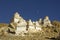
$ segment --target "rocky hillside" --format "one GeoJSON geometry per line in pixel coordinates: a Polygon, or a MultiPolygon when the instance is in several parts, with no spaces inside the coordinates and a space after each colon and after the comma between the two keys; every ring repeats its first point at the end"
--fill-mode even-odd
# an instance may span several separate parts
{"type": "MultiPolygon", "coordinates": [[[[8,34],[10,33],[4,34],[1,29],[0,32],[1,30],[0,35],[0,39],[3,40],[60,40],[60,22],[58,21],[54,21],[51,23],[55,26],[53,27],[42,27],[43,30],[39,32],[35,33],[30,33],[24,34],[27,36],[15,36],[12,34],[8,34]],[[2,33],[2,34],[1,35],[1,33],[2,33]],[[11,36],[12,35],[14,36],[11,36]]],[[[9,25],[4,23],[2,25],[0,22],[0,29],[3,28],[5,29],[3,30],[7,30],[3,27],[7,27],[9,25]]]]}

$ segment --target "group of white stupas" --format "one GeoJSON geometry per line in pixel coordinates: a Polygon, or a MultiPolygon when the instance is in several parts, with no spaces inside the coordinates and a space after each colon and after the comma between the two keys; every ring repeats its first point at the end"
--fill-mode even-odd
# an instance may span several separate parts
{"type": "Polygon", "coordinates": [[[23,34],[21,33],[33,32],[37,32],[42,30],[41,26],[42,27],[52,26],[51,21],[50,21],[48,16],[45,17],[44,20],[40,19],[37,21],[31,21],[31,19],[30,19],[27,21],[22,18],[17,11],[14,15],[14,17],[12,18],[8,28],[9,33],[10,32],[15,32],[16,35],[23,34]]]}

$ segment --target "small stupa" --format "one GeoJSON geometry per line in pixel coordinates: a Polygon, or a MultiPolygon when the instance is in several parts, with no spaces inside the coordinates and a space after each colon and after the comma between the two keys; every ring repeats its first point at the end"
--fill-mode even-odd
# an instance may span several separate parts
{"type": "Polygon", "coordinates": [[[50,21],[48,16],[47,15],[43,21],[43,26],[47,27],[48,26],[52,26],[51,21],[50,21]]]}

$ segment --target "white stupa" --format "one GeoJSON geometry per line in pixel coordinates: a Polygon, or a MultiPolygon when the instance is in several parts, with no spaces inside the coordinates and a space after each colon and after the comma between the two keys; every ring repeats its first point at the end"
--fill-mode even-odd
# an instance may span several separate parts
{"type": "Polygon", "coordinates": [[[42,23],[42,18],[40,18],[38,22],[39,22],[40,26],[42,23]]]}
{"type": "Polygon", "coordinates": [[[17,11],[14,15],[14,23],[18,24],[15,26],[17,26],[15,31],[18,36],[20,34],[26,32],[26,26],[27,24],[25,20],[20,16],[18,12],[17,11]]]}
{"type": "Polygon", "coordinates": [[[34,32],[35,31],[35,27],[32,21],[31,22],[31,18],[28,22],[29,27],[28,30],[30,32],[34,32]]]}
{"type": "Polygon", "coordinates": [[[20,16],[18,12],[17,11],[14,15],[14,23],[17,23],[19,20],[20,16]]]}
{"type": "Polygon", "coordinates": [[[52,26],[51,21],[50,21],[48,16],[46,16],[43,22],[44,24],[42,25],[46,27],[47,26],[52,26]]]}
{"type": "Polygon", "coordinates": [[[41,29],[42,31],[41,26],[38,22],[37,20],[36,22],[36,28],[37,32],[39,30],[40,31],[41,29]]]}

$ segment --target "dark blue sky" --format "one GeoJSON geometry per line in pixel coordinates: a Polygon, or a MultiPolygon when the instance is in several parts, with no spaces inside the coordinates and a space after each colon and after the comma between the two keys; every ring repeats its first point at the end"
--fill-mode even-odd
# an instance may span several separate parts
{"type": "Polygon", "coordinates": [[[44,18],[47,14],[49,16],[51,20],[57,19],[55,20],[60,20],[60,1],[58,0],[0,0],[0,23],[9,23],[10,20],[13,16],[15,12],[19,12],[22,17],[27,20],[30,19],[34,20],[35,21],[39,19],[40,18],[44,18]]]}

